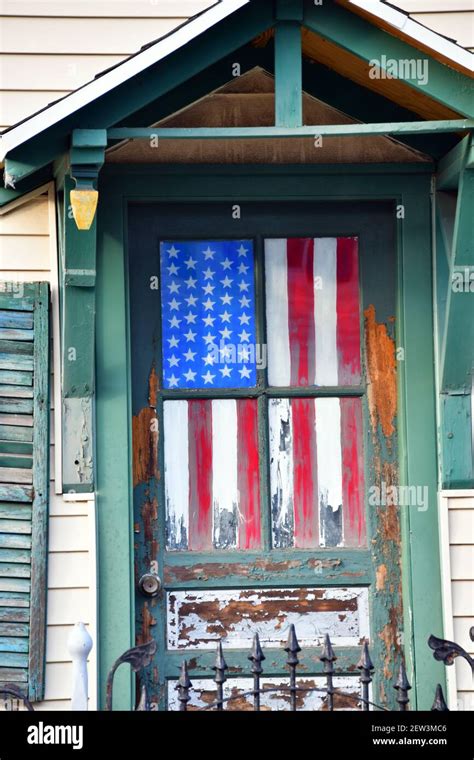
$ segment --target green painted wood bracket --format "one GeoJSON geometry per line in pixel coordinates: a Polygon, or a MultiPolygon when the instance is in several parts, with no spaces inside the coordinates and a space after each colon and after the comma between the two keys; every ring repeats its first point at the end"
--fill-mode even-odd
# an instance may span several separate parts
{"type": "Polygon", "coordinates": [[[472,424],[471,393],[443,393],[441,397],[441,421],[442,481],[444,489],[469,488],[474,488],[474,461],[472,451],[472,424]]]}
{"type": "MultiPolygon", "coordinates": [[[[474,120],[468,119],[443,120],[412,122],[330,125],[313,125],[297,126],[281,125],[273,127],[234,127],[212,128],[137,128],[129,127],[111,128],[107,130],[109,140],[142,139],[149,140],[154,137],[161,139],[205,139],[294,138],[322,136],[323,137],[370,135],[427,134],[439,134],[470,130],[474,130],[474,120]]],[[[289,112],[283,109],[281,114],[289,112]]],[[[289,99],[285,100],[288,105],[289,99]]]]}
{"type": "Polygon", "coordinates": [[[467,135],[461,140],[438,162],[436,184],[438,190],[457,190],[459,183],[460,175],[465,166],[467,150],[470,144],[470,135],[467,135]]]}
{"type": "Polygon", "coordinates": [[[286,21],[291,21],[298,22],[300,25],[303,21],[304,15],[304,10],[303,8],[304,4],[303,0],[276,0],[275,13],[275,18],[277,22],[286,21]]]}
{"type": "Polygon", "coordinates": [[[440,368],[441,388],[442,392],[459,391],[470,392],[472,385],[472,375],[474,368],[474,220],[473,212],[474,204],[474,178],[473,139],[471,134],[463,149],[463,167],[460,173],[453,236],[445,320],[441,350],[440,368]]]}
{"type": "Polygon", "coordinates": [[[105,150],[107,146],[107,129],[75,129],[72,134],[70,157],[71,176],[76,180],[76,189],[89,189],[95,186],[99,172],[102,167],[105,160],[105,150]]]}
{"type": "MultiPolygon", "coordinates": [[[[66,177],[64,191],[65,195],[63,227],[64,260],[62,266],[62,360],[63,448],[62,452],[63,470],[63,491],[68,492],[90,492],[94,489],[93,444],[93,401],[95,381],[95,289],[96,255],[96,219],[89,230],[78,230],[70,209],[70,193],[75,183],[71,177],[66,177]]],[[[88,174],[81,177],[83,181],[94,182],[93,173],[88,165],[88,174]]]]}
{"type": "Polygon", "coordinates": [[[437,61],[427,54],[422,54],[419,50],[385,31],[376,28],[369,22],[333,2],[325,2],[317,6],[311,3],[305,4],[304,25],[320,36],[340,46],[349,52],[368,63],[378,62],[383,70],[383,61],[390,59],[397,61],[414,60],[426,60],[428,67],[427,81],[412,75],[402,81],[414,89],[425,94],[456,112],[470,118],[474,117],[474,83],[465,75],[437,61]]]}

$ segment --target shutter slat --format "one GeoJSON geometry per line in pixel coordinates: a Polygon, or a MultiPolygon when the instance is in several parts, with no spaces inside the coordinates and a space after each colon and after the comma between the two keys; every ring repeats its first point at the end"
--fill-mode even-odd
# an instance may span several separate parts
{"type": "Polygon", "coordinates": [[[31,371],[17,370],[19,371],[10,371],[0,366],[0,383],[8,385],[23,386],[32,386],[33,380],[33,376],[31,371]]]}
{"type": "Polygon", "coordinates": [[[16,520],[31,520],[31,505],[27,504],[0,502],[0,518],[6,518],[16,520]]]}
{"type": "Polygon", "coordinates": [[[17,442],[32,443],[33,439],[33,435],[32,428],[28,427],[20,427],[0,425],[0,440],[4,442],[17,442]]]}
{"type": "Polygon", "coordinates": [[[27,485],[32,484],[32,471],[28,469],[13,467],[0,467],[0,483],[9,483],[27,485]]]}
{"type": "Polygon", "coordinates": [[[5,533],[22,534],[31,534],[31,520],[5,520],[0,518],[0,533],[5,534],[5,533]]]}
{"type": "Polygon", "coordinates": [[[0,623],[0,636],[25,637],[29,636],[29,625],[24,623],[0,623]]]}
{"type": "Polygon", "coordinates": [[[30,312],[6,310],[0,310],[0,328],[12,328],[29,331],[33,329],[33,314],[30,312]]]}
{"type": "Polygon", "coordinates": [[[9,636],[0,633],[0,659],[4,653],[28,653],[29,649],[29,642],[28,638],[9,636]]]}
{"type": "Polygon", "coordinates": [[[33,399],[27,399],[3,398],[0,393],[0,413],[19,413],[33,415],[33,399]]]}
{"type": "Polygon", "coordinates": [[[28,674],[27,669],[14,668],[0,668],[0,683],[14,683],[23,684],[27,682],[28,678],[28,674]]]}
{"type": "Polygon", "coordinates": [[[0,621],[3,623],[29,623],[30,612],[28,608],[0,608],[0,621]]]}
{"type": "Polygon", "coordinates": [[[21,292],[12,284],[0,282],[0,679],[27,683],[28,698],[34,701],[42,698],[44,689],[46,575],[47,500],[49,476],[48,404],[49,358],[50,347],[48,329],[49,291],[46,283],[22,283],[21,292]]]}
{"type": "Polygon", "coordinates": [[[12,484],[0,484],[0,500],[9,501],[28,502],[32,501],[33,490],[31,486],[12,484]]]}

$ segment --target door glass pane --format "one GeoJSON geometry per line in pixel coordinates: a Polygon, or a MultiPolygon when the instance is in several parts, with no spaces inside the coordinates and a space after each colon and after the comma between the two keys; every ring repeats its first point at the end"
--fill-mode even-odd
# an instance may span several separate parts
{"type": "Polygon", "coordinates": [[[266,239],[265,245],[267,334],[268,352],[268,384],[278,387],[335,386],[359,385],[361,380],[358,246],[356,238],[289,238],[285,239],[266,239]]]}
{"type": "Polygon", "coordinates": [[[253,240],[203,241],[175,241],[162,242],[160,247],[161,278],[163,386],[166,390],[255,387],[257,379],[256,354],[254,262],[253,240]]]}
{"type": "Polygon", "coordinates": [[[258,434],[258,402],[254,399],[221,399],[215,400],[192,399],[164,401],[164,442],[167,549],[172,550],[251,549],[260,547],[260,488],[258,434]]]}
{"type": "Polygon", "coordinates": [[[278,548],[296,547],[305,548],[340,546],[363,546],[366,541],[362,438],[362,414],[360,398],[281,398],[269,400],[270,481],[273,537],[273,545],[278,548]]]}

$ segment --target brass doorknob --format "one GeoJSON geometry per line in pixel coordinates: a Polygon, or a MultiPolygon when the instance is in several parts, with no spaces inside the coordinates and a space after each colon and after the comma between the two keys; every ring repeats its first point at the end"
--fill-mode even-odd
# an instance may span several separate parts
{"type": "Polygon", "coordinates": [[[158,596],[162,588],[162,583],[160,578],[156,575],[151,573],[148,573],[141,576],[138,586],[141,593],[145,596],[151,598],[158,596]]]}

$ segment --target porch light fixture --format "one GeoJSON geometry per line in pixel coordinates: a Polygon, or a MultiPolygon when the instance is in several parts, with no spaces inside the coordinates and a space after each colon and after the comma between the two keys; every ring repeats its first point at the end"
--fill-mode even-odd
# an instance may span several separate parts
{"type": "Polygon", "coordinates": [[[95,215],[98,203],[98,191],[94,189],[76,189],[70,191],[70,201],[74,218],[76,225],[79,230],[88,230],[91,228],[95,215]]]}

